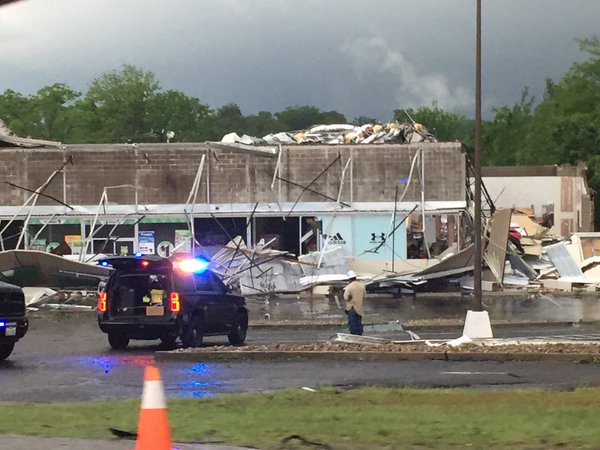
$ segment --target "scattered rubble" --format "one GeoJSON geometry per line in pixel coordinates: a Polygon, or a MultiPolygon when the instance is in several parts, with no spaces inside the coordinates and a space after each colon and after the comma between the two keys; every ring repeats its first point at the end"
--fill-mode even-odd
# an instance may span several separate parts
{"type": "Polygon", "coordinates": [[[365,124],[360,126],[348,124],[316,125],[304,130],[269,134],[261,138],[245,135],[240,136],[236,133],[229,133],[222,138],[221,142],[230,144],[265,145],[324,144],[328,145],[345,144],[371,144],[437,142],[437,138],[424,126],[418,123],[401,123],[396,120],[385,124],[365,124]]]}
{"type": "Polygon", "coordinates": [[[330,352],[335,353],[348,352],[385,353],[462,353],[466,352],[473,353],[516,353],[539,354],[587,354],[600,355],[600,343],[531,343],[527,344],[522,342],[518,344],[492,345],[464,344],[458,347],[446,346],[429,346],[424,343],[387,343],[378,345],[366,344],[356,344],[329,342],[328,343],[306,344],[285,344],[249,345],[238,347],[216,345],[190,349],[180,349],[172,351],[172,353],[231,353],[286,352],[330,352]]]}

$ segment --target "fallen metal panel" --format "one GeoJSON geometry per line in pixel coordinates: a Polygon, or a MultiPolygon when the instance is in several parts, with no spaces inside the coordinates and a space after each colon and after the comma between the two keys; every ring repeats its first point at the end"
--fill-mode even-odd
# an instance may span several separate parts
{"type": "Polygon", "coordinates": [[[236,152],[250,154],[258,156],[262,156],[266,157],[273,158],[277,156],[277,148],[267,146],[255,147],[238,142],[209,142],[210,148],[226,150],[231,150],[236,152]]]}
{"type": "Polygon", "coordinates": [[[562,242],[545,247],[545,252],[550,260],[558,270],[560,277],[578,278],[584,276],[578,265],[571,255],[563,242],[562,242]]]}
{"type": "Polygon", "coordinates": [[[511,266],[513,269],[517,270],[525,275],[531,280],[536,279],[538,275],[534,268],[518,255],[513,253],[510,253],[507,255],[511,266]]]}
{"type": "Polygon", "coordinates": [[[31,250],[9,250],[0,252],[0,273],[8,280],[14,284],[32,286],[56,286],[59,279],[65,277],[74,281],[84,282],[89,279],[89,284],[93,284],[94,279],[99,280],[108,278],[111,272],[108,268],[81,262],[73,261],[53,254],[31,250]]]}
{"type": "Polygon", "coordinates": [[[508,236],[512,213],[511,209],[502,209],[496,211],[492,218],[490,233],[488,244],[484,253],[484,259],[498,283],[502,284],[504,276],[504,271],[506,255],[506,251],[508,240],[508,236]]]}
{"type": "Polygon", "coordinates": [[[431,274],[435,274],[449,272],[460,273],[460,271],[464,271],[473,270],[474,260],[474,246],[472,245],[445,259],[439,263],[424,270],[416,274],[415,277],[431,274]]]}

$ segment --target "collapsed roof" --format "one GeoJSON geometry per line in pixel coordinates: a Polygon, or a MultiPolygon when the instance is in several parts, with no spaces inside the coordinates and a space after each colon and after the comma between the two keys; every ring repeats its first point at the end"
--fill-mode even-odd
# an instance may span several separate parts
{"type": "Polygon", "coordinates": [[[20,147],[27,148],[50,147],[60,148],[63,143],[52,141],[34,139],[21,137],[17,135],[0,119],[0,147],[20,147]]]}

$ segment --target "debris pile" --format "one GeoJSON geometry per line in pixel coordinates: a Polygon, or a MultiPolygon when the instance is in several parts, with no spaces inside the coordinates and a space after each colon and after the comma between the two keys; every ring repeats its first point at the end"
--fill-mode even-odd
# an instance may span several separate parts
{"type": "Polygon", "coordinates": [[[246,345],[241,347],[223,346],[206,346],[198,348],[178,349],[170,353],[189,353],[200,354],[223,353],[299,353],[353,353],[357,352],[368,353],[439,353],[446,354],[454,352],[459,353],[505,353],[538,355],[543,354],[571,354],[600,355],[600,346],[597,342],[587,343],[542,343],[538,342],[500,343],[496,342],[492,345],[486,345],[482,343],[470,343],[455,347],[443,345],[439,346],[430,346],[423,342],[388,342],[377,345],[369,344],[356,344],[331,342],[312,344],[284,344],[246,345]]]}
{"type": "Polygon", "coordinates": [[[225,246],[209,256],[211,270],[219,275],[227,285],[235,287],[244,295],[272,295],[284,293],[297,293],[308,289],[316,285],[347,280],[348,268],[340,246],[331,246],[322,252],[316,252],[298,257],[285,251],[276,250],[268,248],[275,240],[267,242],[261,239],[255,247],[248,248],[241,237],[237,236],[225,246]]]}
{"type": "Polygon", "coordinates": [[[354,144],[412,143],[427,142],[437,142],[437,138],[424,126],[418,123],[401,123],[396,121],[383,124],[365,124],[361,126],[346,124],[316,125],[304,130],[269,134],[261,138],[245,135],[240,136],[236,133],[229,133],[222,138],[221,142],[230,144],[234,143],[250,145],[268,145],[321,144],[330,145],[345,144],[349,145],[354,144]]]}

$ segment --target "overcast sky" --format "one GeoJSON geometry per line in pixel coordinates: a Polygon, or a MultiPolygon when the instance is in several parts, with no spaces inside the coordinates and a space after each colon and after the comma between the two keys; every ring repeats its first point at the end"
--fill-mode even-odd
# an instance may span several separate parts
{"type": "MultiPolygon", "coordinates": [[[[360,115],[389,120],[394,109],[437,105],[447,110],[473,117],[475,74],[475,0],[187,0],[23,0],[0,8],[0,93],[8,88],[28,95],[49,84],[63,82],[80,91],[86,91],[92,79],[129,63],[155,73],[162,88],[179,90],[215,108],[227,103],[237,103],[246,115],[262,110],[275,112],[294,105],[314,105],[321,109],[343,112],[349,120],[360,115]]],[[[575,61],[583,59],[575,39],[599,34],[600,0],[483,0],[483,110],[518,102],[525,85],[539,100],[547,77],[558,80],[575,61]]]]}

